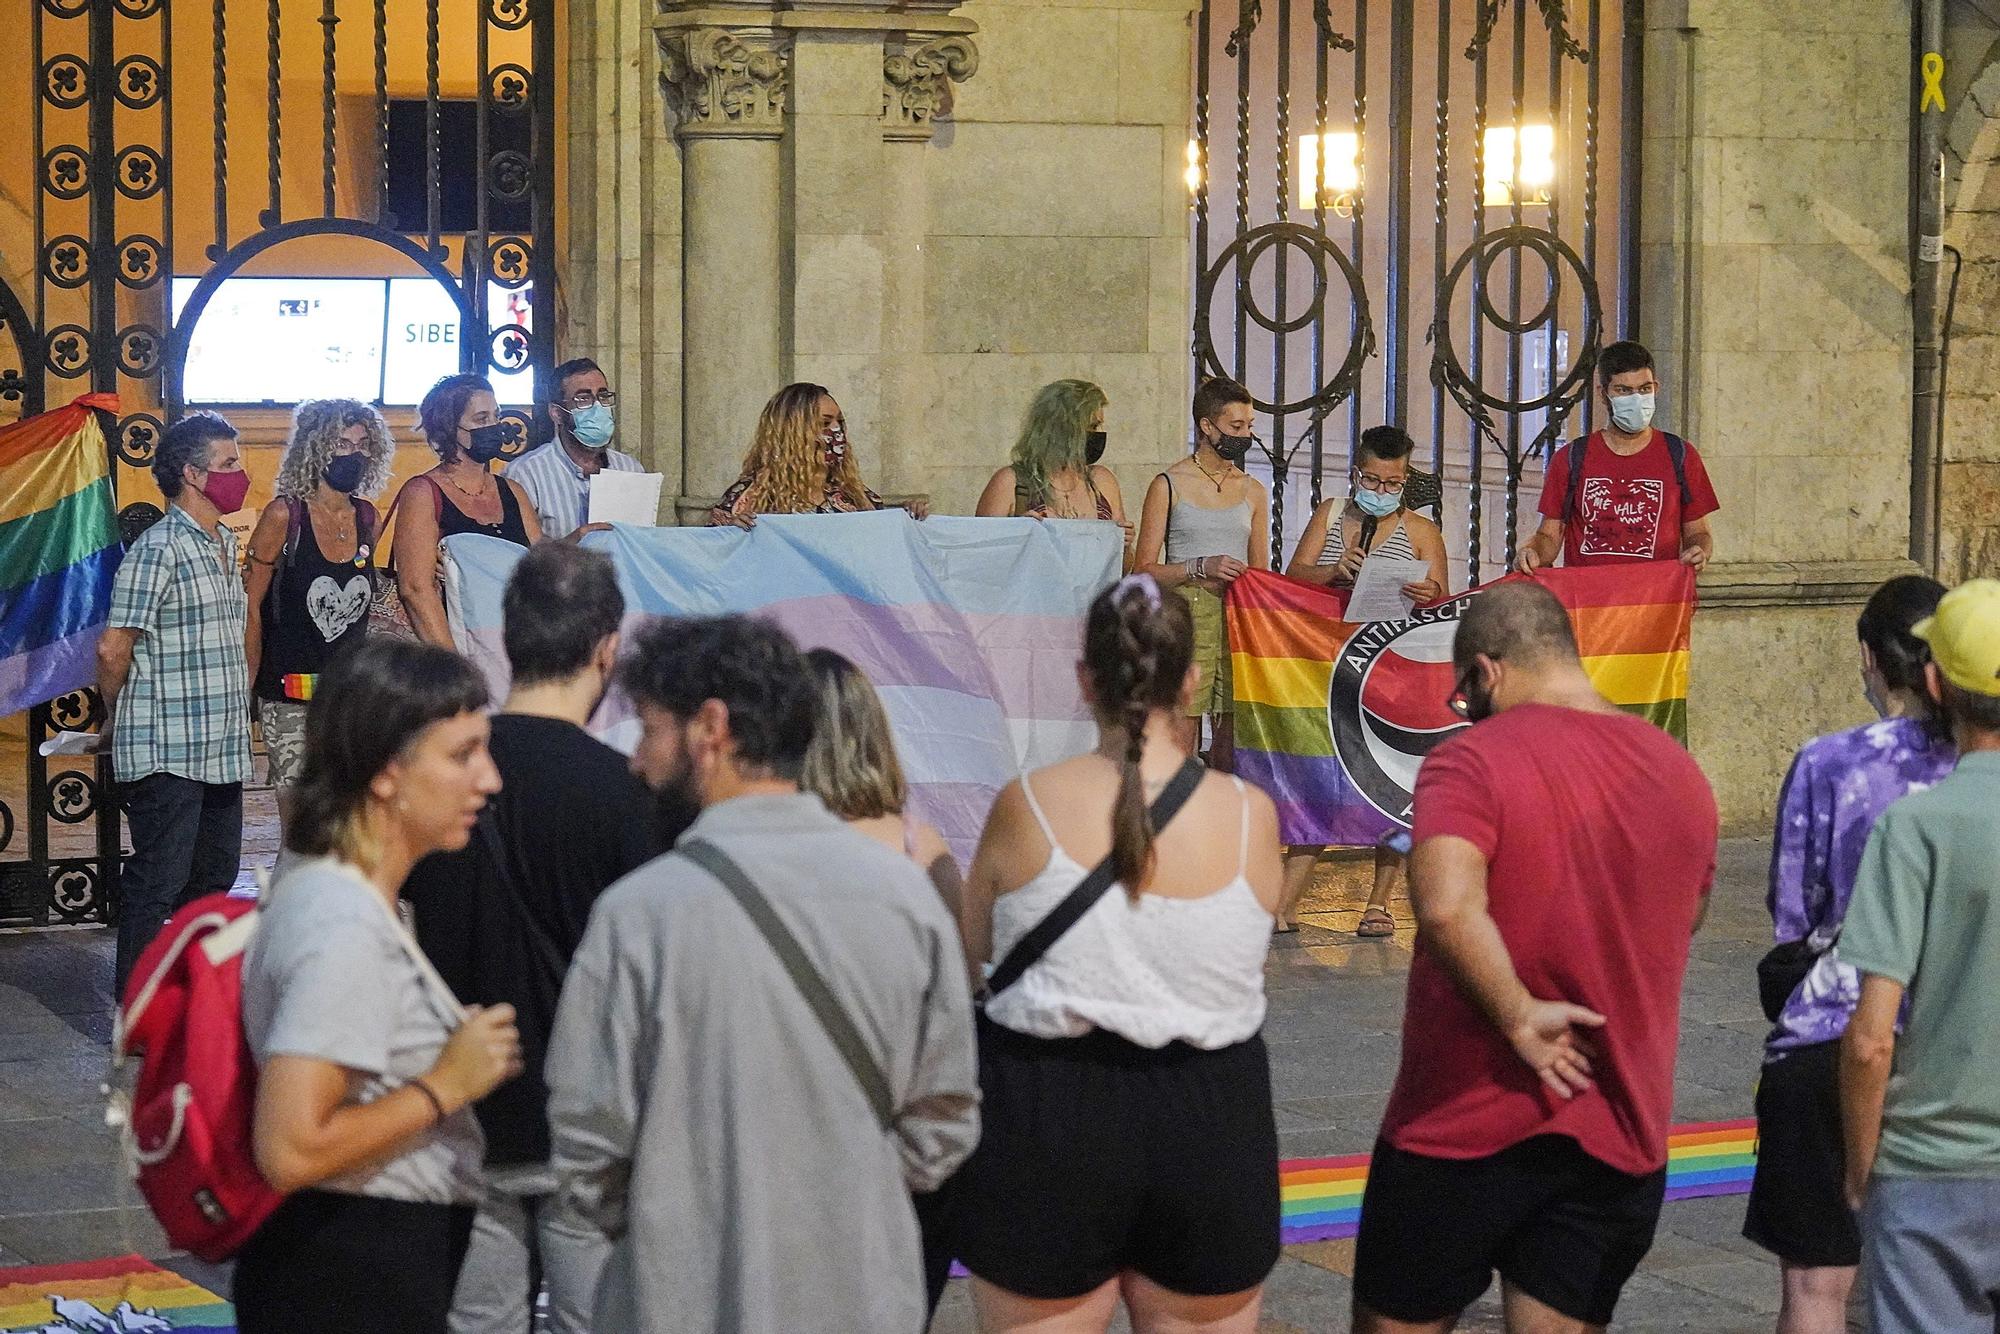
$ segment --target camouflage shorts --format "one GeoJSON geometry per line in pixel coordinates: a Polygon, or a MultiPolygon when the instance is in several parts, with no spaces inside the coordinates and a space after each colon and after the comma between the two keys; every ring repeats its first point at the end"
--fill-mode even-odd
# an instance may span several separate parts
{"type": "Polygon", "coordinates": [[[260,727],[268,762],[268,778],[272,787],[283,789],[296,783],[302,766],[305,742],[307,706],[304,702],[258,699],[257,704],[260,727]]]}

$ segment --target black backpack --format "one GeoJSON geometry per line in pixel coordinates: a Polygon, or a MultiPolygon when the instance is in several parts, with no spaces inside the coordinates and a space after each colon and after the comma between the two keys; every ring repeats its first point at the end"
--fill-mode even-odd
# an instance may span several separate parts
{"type": "MultiPolygon", "coordinates": [[[[1564,511],[1565,524],[1575,523],[1580,505],[1580,493],[1589,436],[1584,436],[1570,442],[1567,455],[1568,481],[1564,511]]],[[[1662,432],[1678,487],[1683,515],[1691,505],[1692,497],[1686,474],[1687,442],[1672,433],[1662,432]]]]}

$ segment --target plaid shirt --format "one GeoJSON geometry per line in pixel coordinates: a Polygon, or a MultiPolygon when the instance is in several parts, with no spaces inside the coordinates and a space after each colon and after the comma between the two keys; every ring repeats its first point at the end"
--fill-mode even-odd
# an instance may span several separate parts
{"type": "MultiPolygon", "coordinates": [[[[535,507],[545,538],[563,539],[585,523],[591,479],[569,455],[560,440],[552,440],[510,463],[504,475],[520,484],[535,507]]],[[[635,457],[607,448],[604,471],[641,473],[645,468],[635,457]]]]}
{"type": "Polygon", "coordinates": [[[170,504],[165,516],[133,541],[116,575],[108,625],[138,631],[130,672],[116,703],[112,731],[114,770],[119,781],[131,782],[162,771],[208,784],[245,782],[250,775],[249,686],[245,651],[246,593],[237,574],[236,539],[225,529],[206,533],[184,509],[170,504]]]}

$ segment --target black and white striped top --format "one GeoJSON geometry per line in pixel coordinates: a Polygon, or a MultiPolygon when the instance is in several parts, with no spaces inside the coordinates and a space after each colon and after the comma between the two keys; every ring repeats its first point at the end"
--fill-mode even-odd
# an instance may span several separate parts
{"type": "MultiPolygon", "coordinates": [[[[1344,557],[1348,519],[1353,518],[1358,522],[1365,517],[1351,501],[1340,512],[1330,517],[1323,547],[1315,563],[1320,566],[1335,566],[1344,557]]],[[[1410,540],[1406,514],[1400,514],[1378,521],[1382,524],[1396,523],[1395,530],[1365,554],[1416,559],[1417,555],[1410,540]]]]}

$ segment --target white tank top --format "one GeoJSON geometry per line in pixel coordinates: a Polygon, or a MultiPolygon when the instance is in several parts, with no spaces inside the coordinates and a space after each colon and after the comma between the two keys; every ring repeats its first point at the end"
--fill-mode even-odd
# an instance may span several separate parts
{"type": "MultiPolygon", "coordinates": [[[[1115,884],[1017,982],[988,1003],[987,1016],[1010,1030],[1041,1038],[1076,1037],[1098,1027],[1152,1050],[1178,1040],[1209,1051],[1247,1040],[1260,1030],[1266,1010],[1263,969],[1274,923],[1246,879],[1249,804],[1240,779],[1233,779],[1243,800],[1238,871],[1226,885],[1200,898],[1184,899],[1142,893],[1135,903],[1123,887],[1115,884]]],[[[1025,775],[1021,790],[1052,849],[1046,865],[1031,881],[997,898],[993,910],[993,957],[997,961],[1076,887],[1089,871],[1061,849],[1025,775]]]]}

